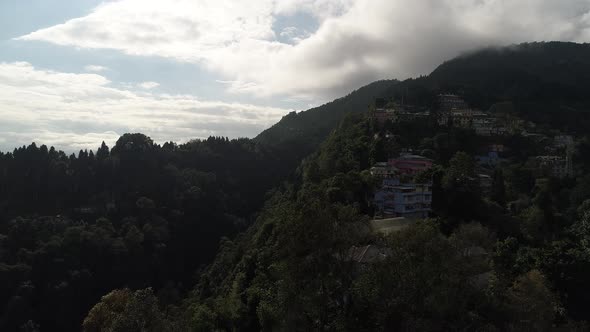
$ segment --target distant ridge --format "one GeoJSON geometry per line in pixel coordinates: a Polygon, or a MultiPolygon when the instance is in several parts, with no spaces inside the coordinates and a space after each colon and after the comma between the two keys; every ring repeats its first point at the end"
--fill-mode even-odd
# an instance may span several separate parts
{"type": "Polygon", "coordinates": [[[391,80],[378,81],[358,89],[348,95],[321,106],[299,113],[291,113],[284,117],[277,123],[257,136],[255,141],[281,149],[288,149],[293,158],[300,159],[313,151],[348,113],[358,113],[366,111],[375,98],[380,97],[399,100],[404,99],[407,103],[428,107],[433,106],[436,94],[443,92],[460,93],[472,106],[487,109],[497,102],[508,101],[520,103],[520,111],[525,112],[541,121],[554,121],[554,115],[545,116],[553,112],[570,112],[564,117],[577,116],[576,112],[590,109],[590,44],[581,44],[565,42],[535,42],[501,47],[491,47],[464,54],[443,63],[427,76],[403,81],[391,80]]]}
{"type": "Polygon", "coordinates": [[[382,96],[386,90],[399,83],[397,80],[385,80],[374,82],[350,93],[346,96],[320,106],[298,113],[292,112],[285,116],[277,123],[257,136],[254,141],[274,146],[290,146],[294,148],[296,152],[301,152],[305,155],[310,153],[327,137],[330,132],[342,119],[347,113],[360,113],[366,111],[368,106],[372,103],[375,98],[382,96]]]}

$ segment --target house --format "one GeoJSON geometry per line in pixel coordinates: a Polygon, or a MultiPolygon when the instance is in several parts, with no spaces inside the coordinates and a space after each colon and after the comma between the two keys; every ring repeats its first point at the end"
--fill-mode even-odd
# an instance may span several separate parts
{"type": "Polygon", "coordinates": [[[378,214],[384,217],[403,217],[412,219],[427,218],[431,211],[432,197],[432,184],[419,184],[409,183],[403,184],[392,180],[391,183],[384,183],[383,187],[375,193],[374,201],[378,214]]]}
{"type": "Polygon", "coordinates": [[[573,136],[567,135],[559,135],[554,137],[554,140],[553,145],[555,148],[562,149],[566,149],[571,148],[574,144],[574,140],[573,136]]]}
{"type": "Polygon", "coordinates": [[[370,170],[371,174],[376,177],[385,178],[391,178],[399,174],[399,170],[395,167],[390,165],[386,162],[377,162],[370,170]]]}
{"type": "Polygon", "coordinates": [[[477,174],[479,185],[481,189],[485,192],[489,192],[492,186],[493,181],[491,176],[490,176],[486,174],[477,174]]]}
{"type": "Polygon", "coordinates": [[[491,151],[486,155],[477,156],[475,157],[477,165],[483,167],[492,168],[496,167],[501,161],[501,160],[498,153],[499,152],[491,151]]]}
{"type": "Polygon", "coordinates": [[[391,121],[396,122],[396,123],[403,122],[409,122],[419,120],[426,120],[430,116],[430,112],[427,111],[423,112],[411,112],[404,110],[395,110],[392,115],[391,121]]]}
{"type": "Polygon", "coordinates": [[[438,101],[439,109],[444,112],[454,110],[458,110],[467,109],[468,107],[467,103],[463,99],[457,95],[453,94],[438,94],[438,101]]]}
{"type": "Polygon", "coordinates": [[[402,154],[399,158],[391,159],[388,162],[389,165],[398,169],[401,174],[414,175],[431,168],[433,164],[432,160],[422,156],[410,154],[402,154]]]}
{"type": "Polygon", "coordinates": [[[373,115],[373,116],[381,126],[383,124],[390,119],[391,121],[394,116],[395,109],[388,109],[382,108],[384,109],[376,109],[373,115]]]}
{"type": "Polygon", "coordinates": [[[491,144],[488,146],[488,150],[491,152],[498,152],[496,153],[504,152],[505,150],[505,146],[502,144],[491,144]]]}
{"type": "Polygon", "coordinates": [[[467,129],[473,129],[477,135],[484,136],[502,136],[508,134],[510,131],[507,121],[496,115],[476,110],[466,109],[454,109],[441,112],[438,118],[438,124],[442,126],[451,125],[455,127],[467,129]]]}
{"type": "Polygon", "coordinates": [[[539,170],[543,173],[558,178],[564,178],[573,176],[573,164],[571,158],[571,153],[567,153],[566,157],[558,156],[538,156],[534,158],[534,162],[535,162],[539,170]]]}
{"type": "Polygon", "coordinates": [[[395,103],[391,102],[383,104],[383,101],[376,101],[375,104],[376,106],[374,111],[373,116],[380,125],[384,124],[387,120],[391,121],[395,123],[404,122],[408,122],[417,120],[422,119],[426,119],[431,116],[429,111],[424,111],[420,112],[416,110],[410,106],[405,106],[395,103]]]}

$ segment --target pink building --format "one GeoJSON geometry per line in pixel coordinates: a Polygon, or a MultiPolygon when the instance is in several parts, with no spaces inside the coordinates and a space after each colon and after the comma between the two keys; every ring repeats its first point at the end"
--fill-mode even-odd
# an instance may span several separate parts
{"type": "Polygon", "coordinates": [[[403,155],[396,159],[390,159],[388,162],[389,165],[396,168],[403,174],[413,175],[429,169],[432,167],[432,160],[421,156],[415,155],[403,155]]]}

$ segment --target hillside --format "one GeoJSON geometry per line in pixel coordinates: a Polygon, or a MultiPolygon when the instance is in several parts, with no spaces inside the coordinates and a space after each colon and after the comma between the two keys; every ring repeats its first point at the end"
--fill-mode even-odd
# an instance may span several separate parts
{"type": "MultiPolygon", "coordinates": [[[[581,225],[588,217],[590,190],[587,177],[581,177],[588,165],[586,159],[579,158],[576,165],[580,179],[545,178],[532,170],[527,160],[547,148],[546,143],[535,142],[516,135],[492,140],[480,137],[467,130],[440,127],[425,123],[412,123],[405,126],[421,130],[410,131],[400,125],[380,129],[367,118],[357,114],[337,122],[334,116],[334,130],[312,155],[303,162],[297,184],[285,187],[269,200],[255,224],[234,242],[225,242],[216,260],[203,276],[187,304],[195,330],[282,330],[294,325],[304,330],[521,330],[525,328],[544,330],[557,325],[565,329],[588,327],[575,321],[588,319],[582,308],[587,298],[581,282],[588,274],[575,269],[589,266],[590,258],[584,254],[584,240],[590,233],[581,225]],[[372,163],[387,157],[383,150],[402,148],[430,150],[438,166],[425,176],[434,182],[433,219],[386,236],[367,233],[366,225],[373,212],[369,200],[374,184],[368,169],[372,163]],[[490,190],[473,181],[477,167],[474,161],[475,151],[492,143],[508,146],[507,161],[491,171],[493,182],[490,190]],[[383,258],[366,262],[342,259],[356,248],[372,246],[385,253],[383,258]],[[485,253],[483,258],[468,258],[473,248],[485,253]],[[384,138],[388,132],[401,136],[391,141],[384,138]]],[[[509,48],[483,50],[444,63],[429,76],[405,81],[391,86],[382,92],[382,97],[405,100],[416,105],[434,106],[436,93],[449,91],[463,94],[473,106],[485,108],[502,101],[512,103],[518,114],[527,120],[548,120],[542,131],[544,135],[556,134],[562,125],[580,128],[580,122],[566,116],[552,123],[555,110],[583,112],[590,98],[586,92],[590,79],[586,45],[550,43],[546,44],[525,44],[509,48]],[[527,105],[546,105],[533,108],[539,114],[531,113],[527,105]]],[[[281,128],[303,133],[308,120],[304,112],[291,119],[284,119],[270,131],[278,137],[281,128]]],[[[578,149],[587,149],[587,136],[578,142],[578,149]]],[[[303,135],[286,135],[294,140],[303,139],[303,135]]]]}
{"type": "Polygon", "coordinates": [[[358,89],[348,95],[321,106],[297,113],[291,112],[270,128],[259,134],[254,140],[257,142],[286,149],[290,151],[300,159],[314,150],[328,135],[342,119],[347,113],[360,113],[365,111],[375,98],[382,96],[383,92],[399,82],[395,80],[387,80],[385,81],[378,81],[358,89]]]}
{"type": "MultiPolygon", "coordinates": [[[[579,116],[578,111],[590,109],[590,87],[587,83],[590,79],[590,44],[582,44],[560,42],[528,43],[497,48],[489,48],[466,54],[445,62],[438,67],[428,76],[402,81],[378,81],[361,88],[344,97],[316,108],[298,113],[290,113],[273,126],[256,137],[255,141],[290,150],[300,158],[312,152],[346,114],[364,112],[377,96],[392,99],[426,107],[433,107],[436,95],[440,93],[457,93],[463,95],[472,106],[487,109],[495,103],[508,100],[518,104],[518,111],[532,113],[531,116],[540,116],[534,113],[551,113],[558,112],[572,118],[579,116]]],[[[560,116],[550,115],[544,121],[551,122],[560,116]]]]}
{"type": "Polygon", "coordinates": [[[495,104],[501,102],[510,102],[513,110],[532,121],[575,132],[584,132],[590,123],[584,113],[590,111],[590,87],[587,83],[590,79],[590,44],[582,44],[559,42],[528,43],[498,48],[489,48],[466,54],[445,62],[433,71],[430,75],[416,79],[410,79],[393,86],[384,93],[384,97],[396,100],[403,98],[410,103],[434,108],[434,97],[440,93],[453,93],[461,95],[473,107],[486,110],[495,104]]]}
{"type": "Polygon", "coordinates": [[[402,81],[377,81],[331,103],[297,114],[293,112],[252,140],[214,137],[178,145],[170,141],[161,146],[142,134],[124,134],[110,150],[104,143],[98,150],[69,155],[48,146],[31,144],[0,156],[0,331],[39,330],[84,331],[189,331],[340,330],[475,330],[498,331],[587,329],[590,269],[590,123],[586,114],[590,100],[590,61],[588,45],[565,43],[532,43],[497,49],[485,49],[445,62],[428,76],[402,81]],[[506,134],[478,135],[474,128],[439,124],[436,103],[438,93],[457,93],[488,116],[507,109],[519,127],[506,134]],[[415,203],[427,213],[406,223],[380,213],[376,192],[402,183],[412,196],[419,189],[424,200],[415,203]],[[432,110],[427,119],[377,122],[366,112],[377,96],[432,110]],[[418,173],[396,173],[398,184],[388,182],[372,167],[390,167],[404,153],[430,164],[418,173]],[[373,219],[382,217],[394,231],[384,234],[375,231],[373,219]],[[479,163],[493,149],[500,154],[495,165],[479,163]],[[555,175],[564,159],[568,171],[555,175]],[[538,159],[556,163],[537,166],[538,159]]]}
{"type": "Polygon", "coordinates": [[[470,102],[484,108],[492,103],[503,100],[510,100],[561,103],[572,105],[580,104],[585,105],[590,101],[590,87],[586,84],[590,79],[590,44],[581,44],[557,42],[548,43],[529,43],[500,48],[490,48],[464,55],[444,63],[429,75],[428,83],[431,87],[444,91],[463,92],[470,102]]]}
{"type": "MultiPolygon", "coordinates": [[[[493,182],[488,188],[474,179],[481,170],[475,161],[473,146],[486,146],[491,140],[459,128],[444,128],[423,123],[421,133],[405,133],[417,137],[404,143],[404,148],[426,147],[432,150],[435,167],[415,177],[413,181],[426,178],[433,181],[432,218],[404,225],[386,235],[370,231],[372,212],[371,198],[377,180],[368,169],[372,163],[387,158],[383,150],[395,146],[397,142],[385,138],[387,132],[404,133],[399,126],[379,128],[368,116],[347,116],[313,155],[302,162],[300,184],[282,187],[268,202],[254,225],[233,241],[224,241],[216,260],[202,275],[199,283],[184,305],[191,329],[199,331],[222,330],[256,331],[288,330],[295,325],[298,330],[372,331],[399,331],[481,330],[494,331],[549,330],[555,326],[565,330],[585,330],[589,316],[585,310],[588,288],[585,282],[590,261],[585,242],[590,232],[584,224],[590,217],[590,181],[589,177],[569,178],[544,177],[532,171],[526,161],[547,143],[522,143],[519,135],[493,139],[519,152],[505,155],[506,162],[492,170],[493,182]],[[453,157],[446,163],[445,150],[453,151],[453,157]]],[[[581,175],[590,165],[580,159],[576,165],[581,175]]]]}

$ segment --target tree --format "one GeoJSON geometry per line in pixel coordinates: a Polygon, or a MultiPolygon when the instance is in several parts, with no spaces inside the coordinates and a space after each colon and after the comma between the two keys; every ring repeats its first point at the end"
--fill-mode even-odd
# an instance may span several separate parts
{"type": "Polygon", "coordinates": [[[501,169],[496,169],[493,174],[492,181],[492,185],[490,197],[492,200],[504,207],[506,203],[506,195],[505,182],[503,172],[501,169]]]}
{"type": "Polygon", "coordinates": [[[167,323],[165,317],[158,307],[158,300],[154,295],[152,289],[139,290],[134,292],[128,289],[119,290],[115,290],[104,296],[89,312],[82,325],[84,332],[100,332],[104,331],[121,332],[156,332],[166,330],[167,323]]]}
{"type": "Polygon", "coordinates": [[[101,144],[100,148],[98,148],[96,154],[96,158],[101,161],[106,159],[109,155],[109,147],[105,144],[104,140],[101,144]]]}
{"type": "Polygon", "coordinates": [[[519,330],[546,331],[550,329],[555,316],[554,311],[554,304],[555,298],[552,292],[548,289],[546,280],[542,273],[537,270],[532,270],[518,278],[508,292],[507,296],[508,304],[510,311],[514,316],[515,328],[519,330]]]}

